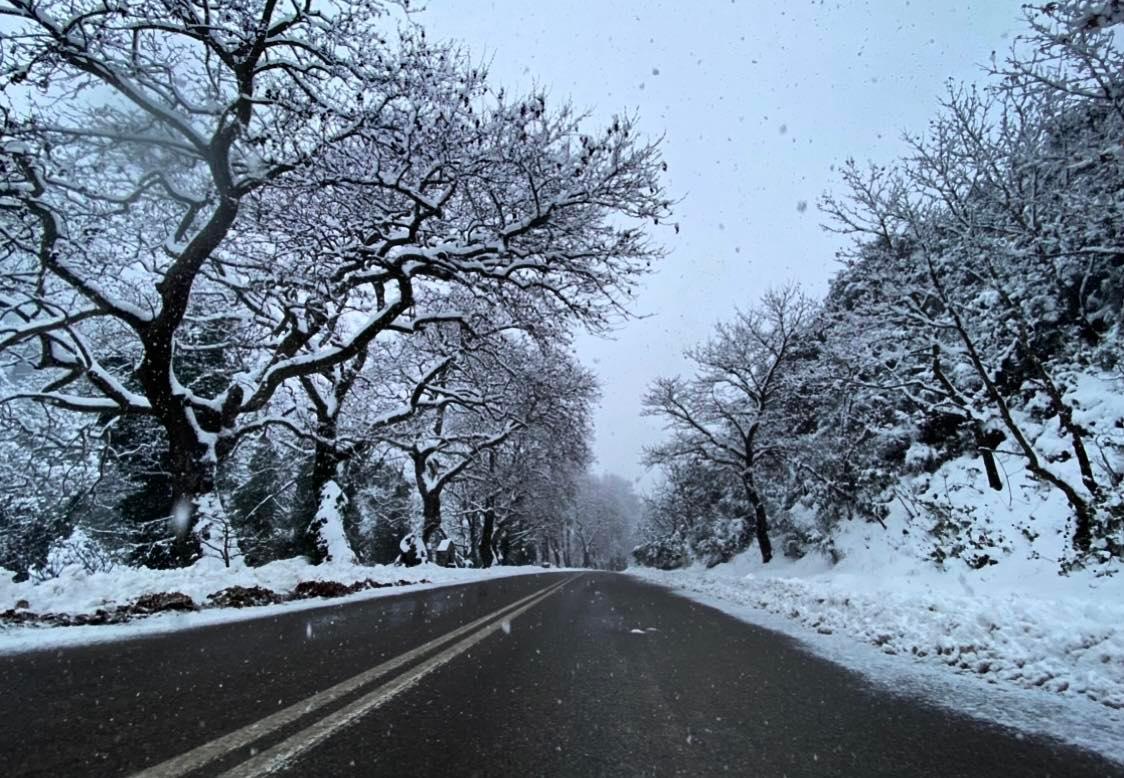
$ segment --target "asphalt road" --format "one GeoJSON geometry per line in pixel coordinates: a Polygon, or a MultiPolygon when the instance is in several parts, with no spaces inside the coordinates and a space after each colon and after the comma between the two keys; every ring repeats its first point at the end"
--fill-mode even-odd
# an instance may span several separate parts
{"type": "Polygon", "coordinates": [[[0,657],[0,775],[183,775],[398,776],[507,775],[986,776],[1124,776],[1124,768],[1073,748],[1018,734],[872,687],[858,675],[811,655],[785,636],[746,624],[625,575],[556,573],[494,580],[100,645],[0,657]]]}

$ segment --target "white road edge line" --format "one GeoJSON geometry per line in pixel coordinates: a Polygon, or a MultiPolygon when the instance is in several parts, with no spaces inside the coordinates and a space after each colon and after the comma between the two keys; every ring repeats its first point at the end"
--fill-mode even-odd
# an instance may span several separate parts
{"type": "Polygon", "coordinates": [[[132,778],[174,778],[188,774],[279,729],[422,656],[493,619],[504,620],[504,614],[537,597],[544,596],[573,579],[567,578],[562,581],[543,588],[471,622],[444,634],[394,658],[366,670],[268,716],[201,745],[182,754],[133,774],[132,778]]]}
{"type": "Polygon", "coordinates": [[[284,768],[302,753],[311,749],[415,684],[424,677],[502,628],[504,624],[516,618],[550,596],[562,586],[580,576],[571,577],[505,616],[500,618],[434,656],[336,711],[317,721],[274,746],[222,774],[221,778],[252,778],[273,774],[284,768]]]}

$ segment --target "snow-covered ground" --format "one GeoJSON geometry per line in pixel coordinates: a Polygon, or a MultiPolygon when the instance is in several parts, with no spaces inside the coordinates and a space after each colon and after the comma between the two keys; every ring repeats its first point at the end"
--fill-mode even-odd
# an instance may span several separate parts
{"type": "Polygon", "coordinates": [[[127,604],[149,594],[175,592],[189,596],[197,606],[208,606],[208,596],[233,586],[261,587],[285,596],[303,582],[316,581],[336,582],[347,585],[370,581],[384,585],[334,599],[312,598],[252,607],[206,607],[196,611],[160,613],[123,624],[52,627],[30,625],[0,626],[0,654],[140,636],[224,622],[270,616],[279,612],[328,607],[347,601],[368,599],[481,580],[554,571],[534,566],[480,569],[446,568],[430,564],[408,567],[325,563],[316,567],[301,559],[277,561],[260,567],[225,568],[217,559],[204,559],[189,568],[166,570],[119,568],[111,571],[88,574],[76,566],[65,569],[60,576],[41,582],[12,582],[9,575],[0,575],[0,613],[20,605],[35,613],[89,614],[127,604]]]}
{"type": "Polygon", "coordinates": [[[889,515],[885,526],[855,522],[844,525],[835,541],[842,558],[836,565],[819,555],[761,563],[756,547],[709,571],[699,566],[671,572],[632,568],[631,573],[760,624],[797,637],[820,653],[871,675],[877,682],[914,690],[931,698],[1024,729],[1046,732],[1124,760],[1124,572],[1109,566],[1059,576],[1057,560],[1063,555],[1069,534],[1062,521],[1051,518],[1067,515],[1057,498],[1013,474],[1004,493],[993,493],[986,488],[976,462],[966,458],[949,463],[930,478],[906,485],[914,497],[943,502],[952,517],[971,514],[973,528],[987,534],[986,552],[998,563],[975,570],[959,557],[937,563],[930,556],[936,538],[929,520],[903,502],[889,515]]]}
{"type": "Polygon", "coordinates": [[[888,655],[872,644],[861,642],[843,633],[823,634],[793,619],[720,595],[703,593],[693,574],[664,574],[632,570],[633,574],[669,587],[693,600],[720,610],[748,622],[791,636],[820,656],[862,674],[871,684],[892,693],[920,699],[932,704],[1028,733],[1041,735],[1086,748],[1124,764],[1124,713],[1085,698],[1055,694],[1000,681],[988,682],[972,674],[951,672],[940,664],[898,655],[888,655]]]}
{"type": "Polygon", "coordinates": [[[1124,621],[1124,606],[1118,598],[1105,602],[1075,597],[1037,597],[1028,593],[993,593],[960,575],[946,587],[913,588],[909,579],[878,578],[875,582],[863,577],[809,571],[798,564],[779,564],[767,573],[744,570],[752,566],[741,562],[713,571],[690,570],[681,572],[633,571],[650,580],[783,616],[821,634],[839,634],[879,647],[885,654],[904,655],[995,681],[1089,699],[1114,709],[1124,709],[1124,638],[1119,627],[1124,621]]]}

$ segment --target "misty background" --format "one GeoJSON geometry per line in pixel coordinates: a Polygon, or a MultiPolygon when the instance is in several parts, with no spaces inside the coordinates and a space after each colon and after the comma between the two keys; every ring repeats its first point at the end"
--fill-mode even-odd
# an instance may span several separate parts
{"type": "Polygon", "coordinates": [[[580,359],[600,376],[604,394],[596,416],[596,468],[618,473],[644,486],[652,480],[640,461],[643,447],[659,440],[660,422],[640,416],[640,398],[651,379],[681,371],[683,349],[706,337],[715,323],[756,300],[765,289],[795,280],[816,297],[824,292],[844,238],[822,231],[815,201],[838,183],[835,168],[848,158],[888,163],[903,153],[902,132],[923,133],[948,80],[975,81],[994,53],[1002,58],[1023,18],[1019,0],[975,2],[808,2],[799,4],[708,0],[699,3],[579,0],[546,4],[507,0],[470,3],[432,0],[417,15],[431,36],[462,41],[476,59],[489,65],[493,83],[521,92],[535,83],[546,87],[556,103],[568,100],[591,113],[592,127],[614,113],[636,111],[646,134],[663,137],[670,193],[682,200],[675,209],[678,235],[670,226],[652,231],[669,255],[640,289],[633,310],[642,317],[622,325],[610,339],[581,335],[576,342],[580,359]]]}

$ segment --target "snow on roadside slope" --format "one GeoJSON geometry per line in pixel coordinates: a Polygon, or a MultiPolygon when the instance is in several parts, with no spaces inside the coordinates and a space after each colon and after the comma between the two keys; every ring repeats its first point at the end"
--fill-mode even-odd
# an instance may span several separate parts
{"type": "Polygon", "coordinates": [[[699,567],[669,572],[633,568],[632,573],[753,622],[796,637],[817,652],[866,674],[876,683],[901,685],[934,701],[1028,731],[1042,732],[1096,750],[1124,763],[1124,571],[1117,562],[1060,576],[1058,560],[1066,558],[1072,528],[1065,522],[1069,512],[1061,496],[1028,478],[1016,458],[999,456],[1005,489],[992,491],[977,459],[966,456],[943,464],[933,473],[902,480],[883,527],[858,521],[841,524],[834,539],[838,563],[813,553],[799,560],[777,558],[763,566],[755,548],[709,571],[699,567]],[[990,560],[977,569],[967,561],[982,554],[990,560]]]}
{"type": "Polygon", "coordinates": [[[990,681],[1086,698],[1113,709],[1124,709],[1124,638],[1119,627],[1124,621],[1124,605],[1067,599],[1039,599],[1010,593],[992,596],[898,590],[890,580],[884,589],[860,591],[828,577],[784,577],[782,564],[777,575],[730,576],[728,572],[631,570],[646,580],[789,618],[813,633],[837,634],[878,647],[885,654],[906,656],[921,662],[940,665],[990,681]]]}
{"type": "Polygon", "coordinates": [[[54,627],[32,626],[0,626],[0,654],[119,639],[146,634],[155,634],[210,624],[269,616],[284,612],[333,606],[337,604],[495,578],[561,571],[531,566],[480,569],[445,568],[430,564],[410,568],[391,566],[369,566],[327,563],[313,566],[302,559],[281,560],[259,567],[225,568],[219,560],[205,559],[188,568],[165,570],[123,568],[88,575],[76,566],[64,570],[61,576],[40,583],[28,582],[15,583],[0,570],[0,612],[14,608],[21,599],[27,601],[30,611],[78,614],[125,604],[147,594],[178,591],[191,597],[197,605],[206,605],[208,595],[233,586],[264,587],[280,594],[290,592],[302,581],[328,581],[349,584],[371,580],[383,584],[411,583],[409,587],[387,586],[327,600],[320,598],[292,601],[273,605],[239,608],[209,608],[196,612],[162,613],[123,624],[54,627]]]}
{"type": "Polygon", "coordinates": [[[916,661],[992,682],[1088,699],[1113,710],[1124,710],[1124,571],[1116,564],[1059,575],[1057,561],[1066,555],[1072,529],[1065,524],[1069,511],[1061,495],[1029,479],[1015,458],[999,455],[1006,486],[1000,493],[991,490],[976,457],[951,459],[935,471],[903,481],[883,526],[857,521],[842,523],[833,538],[840,559],[835,565],[816,553],[795,561],[779,557],[763,566],[755,547],[709,571],[697,568],[665,573],[640,569],[632,572],[657,582],[785,617],[811,633],[832,633],[878,647],[885,654],[910,656],[916,661]],[[992,561],[975,570],[966,560],[983,552],[992,561]],[[957,526],[969,528],[966,534],[955,535],[957,526]],[[936,508],[936,514],[918,507],[927,504],[936,508]]]}
{"type": "Polygon", "coordinates": [[[936,563],[933,550],[938,545],[950,546],[924,515],[900,502],[886,519],[886,528],[860,522],[844,523],[834,541],[842,560],[835,564],[813,553],[799,560],[777,558],[763,566],[755,548],[709,571],[699,567],[669,572],[635,568],[629,573],[665,586],[742,619],[795,637],[815,652],[864,674],[875,684],[1004,725],[1065,740],[1124,763],[1124,572],[1104,577],[1087,570],[1060,577],[1057,563],[1068,541],[1065,505],[1020,476],[1013,467],[1004,493],[990,492],[975,462],[964,459],[948,463],[927,480],[902,485],[913,494],[945,505],[951,515],[969,515],[991,543],[983,549],[997,562],[976,570],[955,556],[936,563]]]}
{"type": "Polygon", "coordinates": [[[642,571],[640,577],[671,588],[678,593],[704,605],[720,610],[742,620],[795,639],[816,654],[863,675],[870,684],[888,693],[915,699],[1019,731],[1043,736],[1082,747],[1124,764],[1124,711],[1114,710],[1084,698],[1055,694],[1001,682],[984,684],[978,676],[948,671],[943,665],[885,653],[876,646],[860,642],[840,633],[826,635],[807,628],[797,620],[677,585],[678,574],[650,575],[653,571],[642,571]]]}

